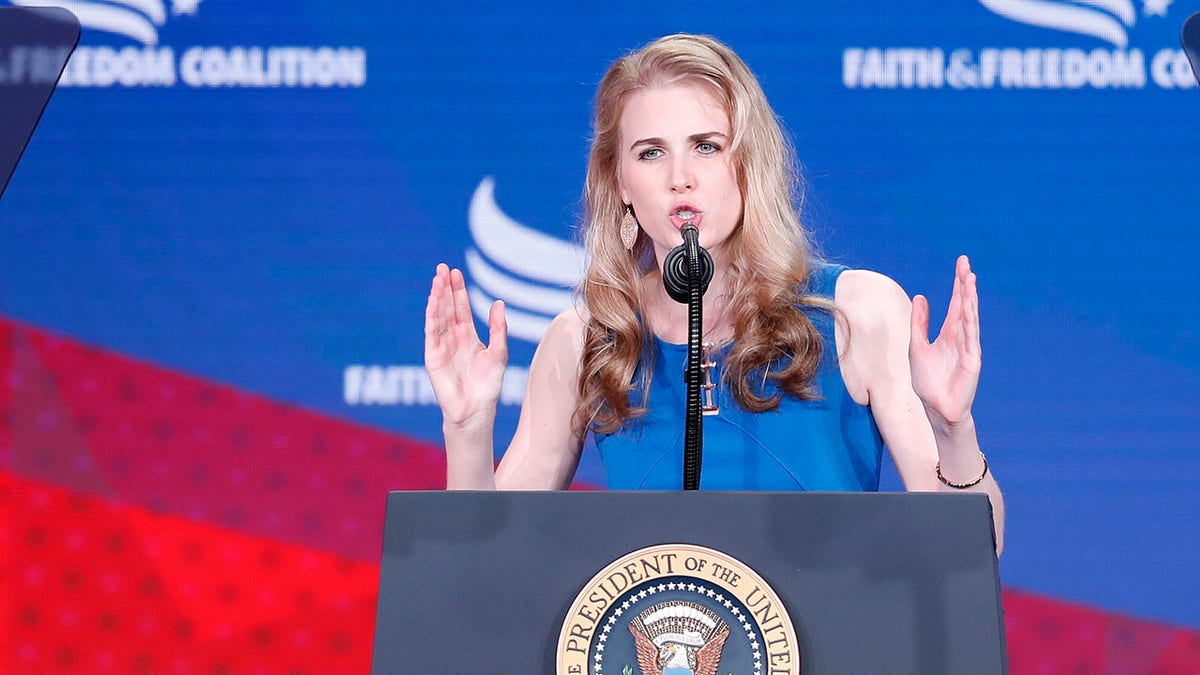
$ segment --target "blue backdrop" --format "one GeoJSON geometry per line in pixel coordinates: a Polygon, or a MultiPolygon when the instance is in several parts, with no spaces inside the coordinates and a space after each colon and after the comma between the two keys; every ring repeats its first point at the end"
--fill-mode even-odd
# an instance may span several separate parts
{"type": "MultiPolygon", "coordinates": [[[[1012,586],[1200,628],[1200,529],[1194,517],[1200,482],[1197,329],[1200,96],[1177,41],[1181,23],[1200,3],[1182,0],[772,3],[626,2],[585,5],[360,2],[179,0],[171,2],[86,2],[82,43],[0,205],[0,313],[129,355],[334,415],[439,442],[440,420],[420,371],[423,309],[434,264],[473,265],[474,295],[505,297],[516,313],[507,401],[516,402],[541,323],[570,295],[554,291],[572,276],[593,89],[611,59],[660,35],[680,31],[710,33],[729,43],[753,68],[794,139],[806,179],[805,219],[828,258],[886,273],[944,310],[956,254],[969,253],[980,278],[986,367],[975,413],[984,446],[1005,491],[1009,514],[1002,578],[1012,586]]],[[[504,406],[497,435],[501,449],[515,425],[516,405],[504,406]]],[[[602,471],[590,456],[578,477],[602,484],[602,471]]]]}

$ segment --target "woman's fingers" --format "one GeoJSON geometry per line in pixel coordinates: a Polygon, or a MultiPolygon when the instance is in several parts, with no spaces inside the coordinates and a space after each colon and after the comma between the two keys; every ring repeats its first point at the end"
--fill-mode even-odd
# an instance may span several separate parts
{"type": "Polygon", "coordinates": [[[447,303],[450,297],[448,288],[449,272],[441,264],[432,281],[425,314],[425,355],[427,367],[435,369],[445,365],[453,355],[456,344],[452,323],[453,314],[447,303]]]}
{"type": "Polygon", "coordinates": [[[922,295],[917,295],[913,298],[912,305],[910,327],[910,354],[922,347],[928,346],[929,306],[927,299],[922,295]]]}
{"type": "Polygon", "coordinates": [[[438,297],[440,291],[437,277],[435,276],[431,285],[431,290],[427,300],[427,304],[425,312],[425,349],[427,353],[438,346],[439,342],[438,337],[438,325],[440,321],[438,313],[439,308],[438,297]]]}
{"type": "Polygon", "coordinates": [[[921,398],[928,412],[944,420],[957,422],[969,415],[976,389],[981,363],[980,330],[976,275],[971,270],[969,261],[964,255],[957,259],[954,284],[946,318],[939,333],[931,344],[928,335],[930,309],[928,300],[921,295],[913,298],[910,344],[910,362],[914,389],[921,398]]]}
{"type": "Polygon", "coordinates": [[[947,338],[953,340],[959,354],[969,360],[968,368],[978,363],[980,353],[979,338],[978,299],[976,281],[976,275],[972,272],[968,256],[960,255],[956,262],[955,283],[943,333],[947,338]]]}
{"type": "Polygon", "coordinates": [[[503,302],[495,301],[488,314],[491,346],[485,346],[478,338],[464,277],[461,271],[439,263],[432,281],[425,314],[425,365],[444,419],[447,423],[459,423],[473,418],[495,406],[501,389],[507,357],[507,331],[503,302]]]}
{"type": "Polygon", "coordinates": [[[951,297],[944,321],[938,337],[943,335],[950,337],[960,334],[963,317],[963,309],[966,275],[970,273],[969,265],[966,256],[961,256],[957,259],[951,297]]]}
{"type": "Polygon", "coordinates": [[[444,271],[443,311],[444,322],[441,327],[442,337],[453,347],[457,347],[460,343],[461,336],[460,329],[461,325],[455,305],[455,292],[453,286],[454,273],[458,270],[447,268],[444,271]]]}
{"type": "Polygon", "coordinates": [[[971,268],[969,258],[966,254],[959,256],[956,260],[956,272],[965,280],[967,276],[971,274],[971,268]]]}
{"type": "Polygon", "coordinates": [[[504,309],[504,302],[497,299],[492,305],[489,314],[489,338],[488,351],[493,353],[496,359],[506,363],[508,354],[507,345],[507,324],[504,309]]]}
{"type": "MultiPolygon", "coordinates": [[[[460,347],[484,348],[477,333],[464,276],[460,270],[442,263],[438,265],[432,283],[426,310],[426,351],[443,347],[451,351],[451,358],[460,347]]],[[[507,358],[507,330],[503,302],[496,300],[489,312],[489,341],[503,352],[500,356],[507,358]]]]}
{"type": "Polygon", "coordinates": [[[449,275],[453,318],[456,326],[464,331],[464,336],[468,342],[473,342],[478,340],[471,308],[470,301],[463,274],[458,268],[450,270],[449,275]]]}
{"type": "Polygon", "coordinates": [[[981,362],[981,347],[979,305],[977,289],[977,279],[975,273],[970,273],[967,277],[965,285],[964,313],[963,322],[963,349],[968,358],[978,367],[981,362]]]}

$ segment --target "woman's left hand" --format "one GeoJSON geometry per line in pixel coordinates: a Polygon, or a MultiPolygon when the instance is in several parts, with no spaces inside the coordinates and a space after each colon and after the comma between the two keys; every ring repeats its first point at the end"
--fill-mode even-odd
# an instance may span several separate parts
{"type": "Polygon", "coordinates": [[[981,366],[980,330],[976,276],[972,271],[966,255],[958,257],[953,291],[946,317],[939,334],[932,344],[928,340],[930,312],[927,298],[920,295],[913,297],[909,354],[913,388],[922,401],[935,431],[948,431],[971,419],[971,410],[977,387],[981,366]]]}

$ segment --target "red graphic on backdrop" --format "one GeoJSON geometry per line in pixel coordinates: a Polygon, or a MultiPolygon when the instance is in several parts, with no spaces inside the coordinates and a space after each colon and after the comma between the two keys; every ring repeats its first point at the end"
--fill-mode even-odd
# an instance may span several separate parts
{"type": "MultiPolygon", "coordinates": [[[[364,427],[134,360],[0,318],[0,673],[363,673],[369,670],[386,492],[395,489],[440,489],[444,484],[444,455],[440,448],[380,430],[364,427]]],[[[1011,671],[1015,673],[1200,673],[1200,634],[1011,590],[1004,595],[1011,671]]]]}
{"type": "Polygon", "coordinates": [[[133,360],[9,322],[0,322],[0,364],[7,373],[0,398],[6,423],[0,431],[0,464],[18,475],[201,522],[236,528],[242,532],[310,546],[363,560],[378,560],[386,492],[396,489],[442,489],[445,478],[444,452],[439,448],[394,434],[342,421],[133,360]]]}

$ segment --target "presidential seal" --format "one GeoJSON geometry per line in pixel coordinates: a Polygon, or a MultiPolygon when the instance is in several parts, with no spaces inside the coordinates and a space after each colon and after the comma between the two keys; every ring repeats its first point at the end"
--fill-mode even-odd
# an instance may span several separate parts
{"type": "Polygon", "coordinates": [[[564,621],[557,649],[557,675],[799,675],[800,656],[794,628],[782,601],[759,575],[736,559],[712,549],[686,544],[671,544],[645,548],[623,556],[596,574],[577,596],[564,621]]]}

